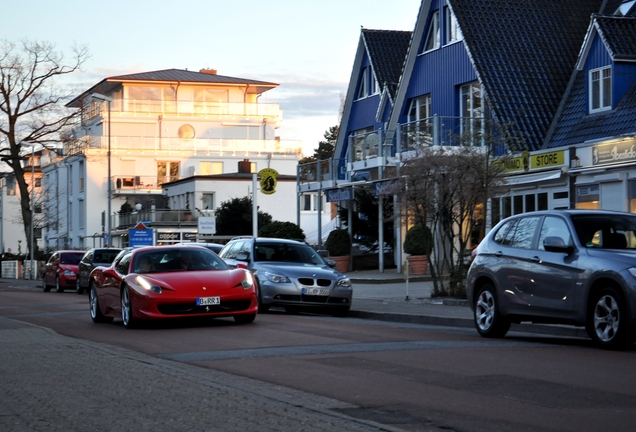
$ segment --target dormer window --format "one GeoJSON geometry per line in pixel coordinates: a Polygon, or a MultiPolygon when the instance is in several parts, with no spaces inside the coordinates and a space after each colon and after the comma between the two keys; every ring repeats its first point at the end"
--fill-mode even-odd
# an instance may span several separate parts
{"type": "Polygon", "coordinates": [[[360,78],[360,80],[356,99],[360,99],[366,97],[368,94],[368,68],[363,68],[360,78]]]}
{"type": "Polygon", "coordinates": [[[432,15],[426,42],[424,46],[424,52],[425,52],[439,48],[440,44],[440,36],[439,15],[439,11],[435,11],[432,15]]]}
{"type": "Polygon", "coordinates": [[[377,82],[370,67],[363,68],[360,76],[360,80],[358,86],[358,90],[356,94],[356,99],[361,99],[379,93],[379,87],[377,82]]]}
{"type": "Polygon", "coordinates": [[[589,80],[589,91],[590,113],[598,112],[608,110],[612,108],[612,74],[611,67],[603,67],[605,68],[595,69],[590,71],[589,80]]]}
{"type": "Polygon", "coordinates": [[[370,82],[371,88],[371,93],[369,93],[373,95],[379,93],[379,86],[374,76],[373,77],[373,73],[372,72],[370,78],[371,84],[370,82]]]}
{"type": "Polygon", "coordinates": [[[450,8],[446,6],[445,11],[445,23],[446,43],[449,44],[463,39],[462,33],[455,16],[450,8]]]}

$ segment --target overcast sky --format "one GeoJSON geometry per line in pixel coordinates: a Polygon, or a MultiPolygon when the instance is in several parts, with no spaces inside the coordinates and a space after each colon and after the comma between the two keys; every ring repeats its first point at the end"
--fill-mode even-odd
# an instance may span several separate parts
{"type": "Polygon", "coordinates": [[[198,71],[203,68],[217,69],[219,75],[247,78],[279,83],[279,87],[263,95],[261,102],[279,103],[283,111],[283,123],[277,134],[284,140],[302,140],[305,155],[312,154],[328,128],[337,124],[341,100],[345,97],[361,29],[413,30],[421,0],[323,0],[316,2],[289,0],[253,1],[183,0],[172,2],[137,0],[96,2],[73,0],[48,1],[22,0],[0,0],[2,19],[0,30],[3,39],[17,42],[23,38],[54,43],[58,50],[69,54],[72,44],[86,45],[91,55],[81,74],[73,75],[82,90],[109,76],[174,68],[198,71]]]}

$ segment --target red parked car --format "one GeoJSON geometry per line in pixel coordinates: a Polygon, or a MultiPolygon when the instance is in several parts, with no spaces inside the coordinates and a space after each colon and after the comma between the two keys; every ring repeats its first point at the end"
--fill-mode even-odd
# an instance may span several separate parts
{"type": "Polygon", "coordinates": [[[144,320],[192,317],[232,317],[238,323],[250,323],[254,321],[258,308],[256,283],[250,271],[243,269],[232,269],[213,252],[206,248],[195,246],[151,246],[129,249],[119,254],[109,267],[96,267],[91,273],[89,280],[89,294],[90,314],[94,323],[111,322],[120,316],[125,327],[130,329],[144,320]]]}
{"type": "Polygon", "coordinates": [[[44,292],[50,291],[52,286],[55,286],[55,292],[63,292],[65,288],[70,287],[75,288],[78,270],[78,265],[83,256],[85,251],[64,250],[53,253],[45,267],[43,279],[43,288],[44,292]]]}

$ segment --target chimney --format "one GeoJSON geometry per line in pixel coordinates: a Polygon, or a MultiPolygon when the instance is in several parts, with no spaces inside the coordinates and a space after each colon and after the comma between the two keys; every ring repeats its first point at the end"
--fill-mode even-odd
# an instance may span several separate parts
{"type": "Polygon", "coordinates": [[[213,75],[217,75],[217,70],[215,69],[203,68],[205,69],[201,69],[200,72],[201,73],[213,75]]]}
{"type": "Polygon", "coordinates": [[[250,159],[244,159],[243,161],[239,161],[238,164],[238,173],[251,173],[251,164],[249,160],[250,159]]]}

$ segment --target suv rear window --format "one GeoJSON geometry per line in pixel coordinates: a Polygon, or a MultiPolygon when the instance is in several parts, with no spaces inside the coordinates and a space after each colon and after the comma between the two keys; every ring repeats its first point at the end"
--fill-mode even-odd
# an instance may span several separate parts
{"type": "Polygon", "coordinates": [[[520,218],[511,220],[503,225],[495,234],[494,241],[505,246],[528,249],[531,248],[535,232],[540,217],[522,217],[520,218]]]}

